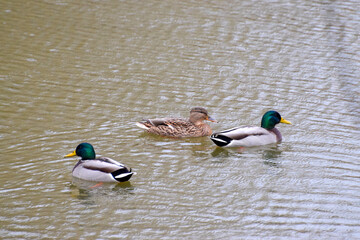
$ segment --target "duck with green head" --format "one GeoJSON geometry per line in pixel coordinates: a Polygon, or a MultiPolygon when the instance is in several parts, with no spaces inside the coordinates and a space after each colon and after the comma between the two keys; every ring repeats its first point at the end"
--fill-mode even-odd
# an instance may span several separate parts
{"type": "Polygon", "coordinates": [[[64,157],[80,156],[81,158],[72,170],[72,174],[74,177],[90,181],[107,182],[121,182],[128,181],[134,173],[128,168],[124,165],[110,158],[106,157],[100,157],[96,158],[95,150],[91,144],[87,143],[82,143],[77,146],[74,152],[67,155],[64,157]]]}
{"type": "Polygon", "coordinates": [[[279,113],[275,111],[267,111],[263,116],[261,122],[261,127],[255,126],[243,126],[234,128],[220,132],[212,134],[210,138],[217,146],[224,147],[248,147],[264,145],[274,143],[281,142],[282,136],[279,130],[274,126],[279,123],[291,124],[292,123],[281,117],[279,113]]]}

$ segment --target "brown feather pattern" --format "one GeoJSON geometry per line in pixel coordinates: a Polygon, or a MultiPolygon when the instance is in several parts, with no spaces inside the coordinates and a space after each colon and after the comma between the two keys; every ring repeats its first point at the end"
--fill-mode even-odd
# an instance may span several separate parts
{"type": "Polygon", "coordinates": [[[195,137],[210,136],[212,133],[211,127],[208,124],[204,123],[204,120],[214,120],[208,116],[208,113],[206,109],[199,107],[191,109],[189,119],[177,118],[167,118],[147,119],[139,123],[147,128],[147,132],[156,134],[158,135],[174,137],[195,137]]]}

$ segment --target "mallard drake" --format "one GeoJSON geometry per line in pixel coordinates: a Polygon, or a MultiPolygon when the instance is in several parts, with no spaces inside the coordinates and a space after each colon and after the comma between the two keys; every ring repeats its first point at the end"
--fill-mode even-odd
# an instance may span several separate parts
{"type": "Polygon", "coordinates": [[[248,147],[264,145],[279,142],[282,140],[282,136],[279,130],[275,128],[275,124],[282,123],[290,124],[292,123],[281,117],[279,113],[275,111],[268,111],[263,115],[261,123],[261,127],[253,126],[246,126],[238,127],[212,134],[210,138],[217,145],[221,147],[248,147]]]}
{"type": "Polygon", "coordinates": [[[67,155],[64,157],[80,156],[81,158],[72,170],[72,174],[74,177],[90,181],[107,182],[124,182],[129,180],[134,173],[128,168],[122,164],[110,158],[106,157],[102,157],[96,158],[95,150],[91,144],[87,143],[80,143],[74,152],[67,155]]]}
{"type": "Polygon", "coordinates": [[[137,122],[136,125],[141,128],[146,130],[147,132],[152,133],[159,135],[173,137],[195,137],[210,136],[212,132],[211,128],[208,124],[204,123],[204,119],[205,120],[216,122],[216,120],[209,116],[207,110],[201,107],[196,107],[191,109],[189,119],[175,118],[164,118],[146,119],[141,122],[137,122]]]}

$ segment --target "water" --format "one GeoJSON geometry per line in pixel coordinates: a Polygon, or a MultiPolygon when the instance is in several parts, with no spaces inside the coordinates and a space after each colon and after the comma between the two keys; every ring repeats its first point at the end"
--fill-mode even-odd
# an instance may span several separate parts
{"type": "Polygon", "coordinates": [[[0,149],[2,154],[0,179],[1,235],[3,239],[120,239],[360,239],[360,159],[359,40],[359,4],[355,1],[216,1],[204,3],[197,1],[97,1],[79,2],[55,1],[1,1],[0,6],[0,84],[0,149]],[[190,108],[203,105],[219,123],[210,125],[217,131],[245,124],[259,125],[263,112],[273,109],[278,111],[294,125],[278,125],[284,139],[282,143],[239,151],[235,149],[218,149],[208,138],[176,139],[147,135],[133,123],[146,117],[187,116],[190,108]],[[133,168],[137,173],[128,183],[108,184],[92,188],[95,184],[71,178],[71,171],[77,159],[63,159],[64,155],[74,150],[79,142],[92,142],[98,155],[112,157],[133,168]]]}

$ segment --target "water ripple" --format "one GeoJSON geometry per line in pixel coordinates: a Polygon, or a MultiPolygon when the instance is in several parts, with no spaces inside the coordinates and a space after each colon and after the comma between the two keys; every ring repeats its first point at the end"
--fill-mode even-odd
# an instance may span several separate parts
{"type": "Polygon", "coordinates": [[[3,155],[0,178],[2,237],[35,239],[46,238],[78,239],[87,238],[191,239],[238,238],[255,239],[264,238],[285,239],[339,238],[355,239],[358,235],[359,209],[359,124],[358,47],[356,1],[308,2],[285,1],[257,2],[250,0],[239,2],[211,2],[206,5],[196,1],[146,1],[140,5],[135,2],[76,2],[45,1],[34,3],[25,1],[5,3],[0,17],[4,33],[0,37],[3,53],[0,80],[0,147],[3,155]],[[195,139],[172,139],[149,135],[136,127],[135,122],[147,117],[187,116],[192,106],[204,106],[220,123],[210,123],[215,131],[242,125],[259,125],[262,114],[269,109],[275,109],[294,124],[279,127],[284,139],[280,144],[250,149],[218,149],[207,137],[195,139]],[[127,183],[97,185],[72,178],[71,171],[77,160],[62,157],[84,141],[92,143],[98,155],[114,158],[133,168],[138,173],[127,183]]]}

